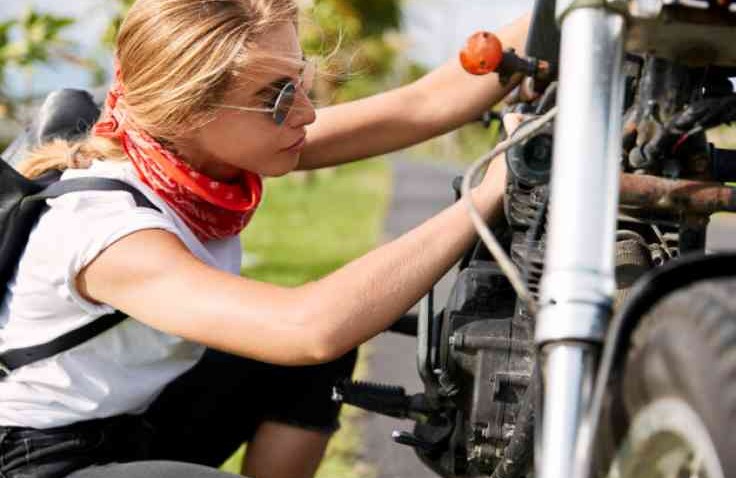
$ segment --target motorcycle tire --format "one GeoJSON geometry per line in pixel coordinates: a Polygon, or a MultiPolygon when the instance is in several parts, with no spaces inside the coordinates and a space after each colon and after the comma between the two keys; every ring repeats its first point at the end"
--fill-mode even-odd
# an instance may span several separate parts
{"type": "Polygon", "coordinates": [[[628,420],[628,428],[618,446],[608,476],[632,478],[726,478],[736,476],[736,434],[732,431],[736,420],[736,278],[703,281],[673,292],[655,306],[639,325],[634,334],[621,381],[621,396],[628,420]]]}

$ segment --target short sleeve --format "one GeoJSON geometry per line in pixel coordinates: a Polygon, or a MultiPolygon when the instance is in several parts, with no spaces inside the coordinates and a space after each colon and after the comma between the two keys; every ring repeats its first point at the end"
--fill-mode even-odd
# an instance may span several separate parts
{"type": "Polygon", "coordinates": [[[107,305],[97,305],[83,298],[76,287],[76,278],[79,272],[89,264],[105,249],[122,238],[135,232],[148,229],[166,230],[179,236],[179,232],[171,218],[154,209],[137,206],[130,193],[122,191],[86,191],[69,194],[47,201],[50,207],[41,218],[29,241],[27,250],[32,252],[28,258],[34,263],[38,259],[37,265],[48,273],[57,292],[62,298],[73,302],[90,315],[97,316],[113,312],[113,308],[107,305]]]}

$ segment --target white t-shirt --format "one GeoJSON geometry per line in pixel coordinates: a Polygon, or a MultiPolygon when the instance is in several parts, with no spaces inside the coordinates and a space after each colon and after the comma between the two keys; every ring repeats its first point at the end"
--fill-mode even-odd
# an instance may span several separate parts
{"type": "MultiPolygon", "coordinates": [[[[218,241],[200,242],[180,218],[137,177],[130,162],[95,161],[89,169],[65,171],[63,178],[95,176],[124,180],[137,188],[163,212],[136,206],[131,194],[123,191],[74,192],[46,202],[51,207],[44,213],[31,233],[27,246],[0,310],[0,351],[45,343],[100,316],[114,312],[113,307],[93,304],[81,297],[75,287],[75,276],[103,250],[119,239],[136,231],[147,229],[162,229],[176,234],[195,256],[210,265],[237,275],[240,271],[241,248],[238,236],[218,241]]],[[[142,413],[167,384],[193,366],[204,352],[204,347],[156,330],[130,318],[85,343],[55,356],[19,368],[0,381],[0,425],[49,428],[80,421],[126,413],[142,413]]]]}

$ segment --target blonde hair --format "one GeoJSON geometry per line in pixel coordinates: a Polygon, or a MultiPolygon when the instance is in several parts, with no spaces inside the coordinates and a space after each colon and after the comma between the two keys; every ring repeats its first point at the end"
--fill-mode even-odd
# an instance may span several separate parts
{"type": "MultiPolygon", "coordinates": [[[[297,23],[297,7],[293,0],[137,0],[130,9],[119,31],[116,47],[124,93],[120,100],[129,120],[151,136],[167,143],[185,133],[201,126],[212,119],[214,105],[220,101],[235,78],[247,81],[248,76],[267,68],[268,58],[254,46],[261,35],[285,23],[297,23]]],[[[92,159],[127,160],[119,141],[91,135],[76,142],[56,140],[32,150],[17,169],[28,177],[35,177],[48,170],[87,167],[92,159]]]]}

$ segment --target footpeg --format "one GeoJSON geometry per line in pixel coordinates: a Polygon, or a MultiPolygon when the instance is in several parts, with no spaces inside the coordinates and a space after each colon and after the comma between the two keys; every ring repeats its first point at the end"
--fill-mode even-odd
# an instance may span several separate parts
{"type": "Polygon", "coordinates": [[[434,443],[424,440],[423,440],[408,432],[396,430],[392,432],[392,439],[397,443],[413,447],[426,453],[431,453],[439,448],[439,443],[434,443]]]}
{"type": "Polygon", "coordinates": [[[409,418],[418,419],[429,411],[423,394],[419,394],[411,396],[407,395],[403,387],[365,382],[345,380],[333,388],[333,401],[345,403],[373,412],[401,419],[409,418]]]}

